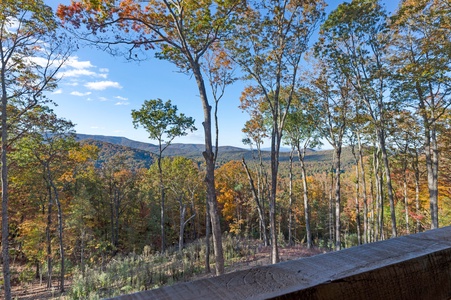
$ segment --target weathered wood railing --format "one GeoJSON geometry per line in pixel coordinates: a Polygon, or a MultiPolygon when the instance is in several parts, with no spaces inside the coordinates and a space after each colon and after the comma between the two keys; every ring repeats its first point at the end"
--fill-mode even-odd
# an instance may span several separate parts
{"type": "Polygon", "coordinates": [[[122,296],[117,299],[173,299],[177,300],[190,299],[357,299],[451,299],[451,226],[439,229],[351,248],[339,251],[262,267],[257,267],[220,276],[122,296]]]}

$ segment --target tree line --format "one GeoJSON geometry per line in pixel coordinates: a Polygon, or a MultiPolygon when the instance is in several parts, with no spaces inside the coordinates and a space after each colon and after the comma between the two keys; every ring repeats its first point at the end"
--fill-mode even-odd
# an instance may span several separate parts
{"type": "Polygon", "coordinates": [[[451,6],[444,0],[402,0],[396,12],[389,16],[377,0],[357,0],[341,4],[326,17],[325,1],[151,1],[147,4],[131,1],[83,1],[59,6],[57,16],[41,1],[3,1],[1,6],[2,160],[2,255],[5,299],[11,299],[10,257],[23,259],[42,277],[45,264],[47,285],[51,286],[54,266],[58,260],[60,289],[64,290],[66,264],[84,266],[101,262],[116,254],[141,250],[147,245],[160,252],[175,244],[181,250],[186,242],[205,236],[208,246],[211,233],[216,275],[224,272],[222,233],[227,231],[260,239],[271,248],[272,263],[279,262],[278,244],[302,241],[309,247],[321,245],[336,249],[433,228],[449,223],[450,193],[449,177],[450,33],[451,6]],[[199,164],[184,158],[165,158],[162,153],[175,137],[195,129],[191,118],[178,113],[170,101],[147,100],[140,111],[132,111],[135,126],[143,126],[160,145],[156,163],[148,169],[135,169],[120,153],[96,167],[96,147],[75,143],[71,122],[58,118],[48,107],[47,92],[57,88],[58,71],[71,54],[74,36],[133,60],[144,59],[149,52],[176,65],[180,71],[195,77],[204,113],[203,125],[205,140],[204,162],[199,164]],[[232,161],[218,167],[219,104],[228,86],[237,80],[244,80],[249,84],[242,93],[240,107],[251,115],[243,130],[246,143],[256,150],[253,161],[232,161]],[[310,175],[305,159],[307,150],[327,140],[334,150],[333,164],[329,171],[310,175]],[[292,148],[289,163],[280,162],[280,147],[284,144],[292,148]],[[350,151],[354,159],[352,169],[342,166],[342,151],[350,151]],[[269,165],[262,157],[262,144],[269,138],[271,145],[269,165]]]}

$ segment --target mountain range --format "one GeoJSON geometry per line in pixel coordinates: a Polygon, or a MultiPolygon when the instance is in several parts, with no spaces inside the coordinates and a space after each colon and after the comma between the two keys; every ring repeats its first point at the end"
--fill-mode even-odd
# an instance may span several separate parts
{"type": "MultiPolygon", "coordinates": [[[[147,151],[157,155],[159,151],[159,146],[149,143],[134,141],[124,137],[108,136],[97,135],[77,134],[77,139],[81,141],[84,140],[94,140],[127,147],[135,149],[147,151]]],[[[168,146],[163,153],[163,156],[182,156],[190,158],[197,158],[198,156],[202,156],[202,152],[205,149],[203,144],[189,144],[173,143],[168,146]]],[[[245,149],[231,146],[220,146],[218,150],[219,153],[244,153],[250,151],[245,149]]]]}
{"type": "MultiPolygon", "coordinates": [[[[98,162],[100,164],[116,153],[121,153],[126,154],[127,159],[134,161],[134,166],[147,168],[152,164],[158,154],[158,145],[138,141],[134,141],[124,137],[95,135],[81,134],[77,134],[77,139],[82,143],[87,143],[96,145],[100,150],[98,162]]],[[[204,144],[187,144],[175,143],[169,145],[163,153],[163,156],[181,156],[186,157],[198,162],[203,162],[203,158],[204,144]]],[[[241,160],[243,157],[247,160],[251,160],[256,157],[257,152],[237,147],[229,146],[220,146],[218,149],[218,155],[217,164],[221,165],[231,160],[241,160]]],[[[315,171],[322,171],[331,167],[333,156],[333,150],[314,150],[308,149],[305,159],[307,165],[314,165],[315,171]]],[[[343,149],[342,160],[342,166],[345,167],[353,163],[350,149],[343,149]]],[[[281,164],[286,164],[289,160],[290,153],[286,151],[280,151],[280,160],[281,164]]],[[[266,162],[270,160],[270,151],[263,151],[263,158],[266,162]]],[[[294,161],[297,162],[297,154],[293,154],[295,155],[294,161]]]]}

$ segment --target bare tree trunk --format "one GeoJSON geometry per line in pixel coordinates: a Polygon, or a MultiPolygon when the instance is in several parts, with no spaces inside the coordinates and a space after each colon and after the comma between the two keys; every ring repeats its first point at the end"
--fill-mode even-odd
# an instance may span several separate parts
{"type": "Polygon", "coordinates": [[[430,203],[431,225],[431,229],[438,228],[438,182],[437,178],[438,174],[438,155],[437,144],[434,140],[435,136],[435,130],[432,130],[429,125],[425,129],[425,150],[426,158],[427,176],[429,195],[430,203]]]}
{"type": "Polygon", "coordinates": [[[194,189],[190,190],[191,195],[190,198],[190,206],[192,215],[195,215],[196,219],[196,220],[193,221],[192,231],[191,235],[194,240],[197,240],[198,238],[197,228],[201,227],[200,226],[199,221],[200,223],[199,213],[198,215],[197,210],[195,204],[195,189],[193,188],[194,189]]]}
{"type": "Polygon", "coordinates": [[[433,110],[429,110],[426,105],[425,96],[419,82],[416,83],[416,88],[419,100],[420,113],[423,119],[424,135],[424,144],[426,159],[427,177],[430,203],[431,225],[431,229],[439,228],[438,215],[438,168],[439,164],[438,159],[438,151],[436,133],[435,118],[434,109],[436,105],[435,100],[436,95],[430,86],[428,105],[433,110]]]}
{"type": "Polygon", "coordinates": [[[258,194],[258,198],[260,199],[262,214],[262,218],[263,222],[261,224],[262,228],[261,229],[263,234],[264,246],[268,246],[269,242],[266,222],[267,218],[265,207],[265,199],[269,199],[268,194],[269,191],[268,186],[268,182],[267,173],[265,170],[263,163],[263,159],[260,145],[257,146],[258,150],[259,161],[258,172],[258,188],[257,186],[258,194]]]}
{"type": "Polygon", "coordinates": [[[363,207],[363,214],[364,230],[363,234],[364,238],[363,242],[367,243],[369,242],[368,235],[369,230],[368,221],[368,203],[366,185],[365,166],[364,168],[363,153],[362,146],[360,137],[360,133],[357,133],[358,147],[359,154],[360,170],[361,174],[360,176],[362,185],[363,207]]]}
{"type": "Polygon", "coordinates": [[[179,199],[180,218],[179,238],[179,245],[178,250],[181,251],[183,250],[184,244],[184,233],[185,219],[186,209],[186,205],[183,205],[182,200],[183,199],[179,199]]]}
{"type": "Polygon", "coordinates": [[[249,170],[245,161],[244,156],[242,159],[242,163],[247,175],[254,200],[256,203],[260,221],[261,226],[261,230],[264,243],[265,247],[268,244],[266,230],[266,225],[263,207],[255,187],[255,185],[249,170]]]}
{"type": "Polygon", "coordinates": [[[293,195],[293,191],[292,187],[293,183],[293,153],[294,149],[292,148],[290,152],[289,161],[290,159],[289,168],[289,203],[288,224],[288,245],[292,247],[292,213],[293,195]]]}
{"type": "Polygon", "coordinates": [[[391,177],[389,162],[387,152],[385,141],[385,133],[383,129],[379,129],[377,134],[379,139],[380,147],[382,153],[382,157],[384,165],[386,181],[388,197],[389,199],[390,211],[392,238],[397,237],[397,230],[395,210],[394,200],[394,196],[391,177]]]}
{"type": "Polygon", "coordinates": [[[379,160],[380,149],[377,147],[377,151],[373,152],[373,162],[375,186],[376,193],[377,219],[377,223],[376,230],[375,234],[378,240],[384,240],[384,228],[383,223],[384,217],[383,202],[384,196],[383,198],[382,180],[382,174],[380,174],[379,160]]]}
{"type": "Polygon", "coordinates": [[[270,226],[271,244],[271,262],[274,264],[279,262],[279,258],[277,241],[276,218],[276,196],[277,186],[278,164],[278,150],[279,148],[277,144],[276,130],[274,127],[272,131],[271,144],[271,190],[269,206],[270,226]]]}
{"type": "Polygon", "coordinates": [[[379,236],[379,195],[378,172],[378,160],[375,146],[373,143],[372,162],[372,171],[370,175],[370,184],[372,200],[373,222],[373,242],[378,240],[379,236]]]}
{"type": "Polygon", "coordinates": [[[303,194],[304,206],[305,224],[306,228],[307,244],[307,248],[309,249],[313,246],[312,235],[310,224],[310,206],[308,196],[308,190],[307,177],[304,158],[305,158],[305,150],[306,152],[305,146],[302,151],[302,153],[300,147],[298,147],[298,155],[300,163],[301,169],[301,173],[303,185],[303,194]]]}
{"type": "Polygon", "coordinates": [[[222,244],[222,234],[220,226],[220,221],[217,202],[215,189],[214,184],[214,164],[207,164],[207,177],[206,175],[207,183],[207,197],[209,200],[209,204],[211,223],[213,242],[213,246],[215,255],[215,259],[216,275],[220,275],[224,273],[224,260],[222,244]]]}
{"type": "Polygon", "coordinates": [[[1,122],[2,126],[1,141],[1,176],[2,210],[2,267],[3,277],[4,295],[6,300],[12,299],[11,290],[10,256],[9,255],[9,231],[8,208],[8,167],[7,163],[8,141],[7,105],[8,104],[6,90],[5,68],[2,67],[1,71],[2,87],[2,95],[1,122]]]}
{"type": "Polygon", "coordinates": [[[370,212],[369,229],[369,242],[372,242],[376,241],[377,233],[376,217],[377,213],[376,214],[377,197],[375,194],[375,181],[376,181],[374,172],[375,168],[374,155],[373,156],[372,169],[370,169],[369,179],[370,189],[371,204],[370,208],[371,208],[370,212]]]}
{"type": "MultiPolygon", "coordinates": [[[[331,172],[331,179],[329,193],[329,228],[330,244],[330,248],[333,249],[334,247],[335,240],[334,213],[333,193],[334,179],[334,174],[335,173],[331,172]]],[[[335,150],[334,152],[332,168],[332,171],[335,164],[335,150]]]]}
{"type": "Polygon", "coordinates": [[[420,213],[420,203],[419,199],[420,189],[420,176],[419,163],[418,152],[419,151],[415,150],[415,159],[413,163],[413,167],[415,176],[415,196],[416,216],[416,233],[420,232],[421,230],[421,225],[419,217],[420,213]]]}
{"type": "MultiPolygon", "coordinates": [[[[52,180],[49,176],[49,180],[54,192],[55,199],[56,205],[57,203],[58,219],[58,227],[60,255],[61,260],[60,271],[60,291],[62,294],[65,290],[64,291],[65,277],[65,254],[64,250],[63,229],[63,214],[61,206],[61,201],[60,203],[58,192],[52,180]]],[[[50,176],[50,174],[47,175],[50,176]]]]}
{"type": "Polygon", "coordinates": [[[162,253],[166,250],[165,245],[166,244],[165,237],[165,196],[164,187],[160,187],[160,196],[161,194],[160,202],[161,200],[160,207],[160,231],[161,247],[161,251],[162,253]]]}
{"type": "Polygon", "coordinates": [[[165,252],[166,248],[165,249],[166,244],[165,237],[165,188],[163,180],[163,173],[161,164],[162,154],[162,148],[161,141],[159,141],[159,153],[157,162],[158,164],[159,177],[160,197],[160,229],[161,249],[161,253],[165,252]]]}
{"type": "Polygon", "coordinates": [[[220,221],[215,186],[215,159],[213,151],[212,136],[211,128],[212,124],[211,119],[211,106],[209,105],[204,83],[200,69],[199,62],[195,61],[191,61],[192,70],[197,83],[204,113],[204,120],[203,124],[205,137],[205,150],[203,154],[206,164],[206,173],[205,180],[207,188],[207,192],[206,194],[209,205],[210,215],[212,228],[213,246],[215,254],[216,268],[216,275],[220,275],[224,273],[224,260],[222,242],[222,234],[220,226],[220,221]]]}
{"type": "Polygon", "coordinates": [[[52,209],[53,205],[52,194],[50,186],[47,187],[48,191],[48,194],[49,198],[47,210],[47,221],[46,232],[47,254],[47,288],[51,288],[52,286],[52,255],[51,240],[51,236],[52,214],[52,209]]]}
{"type": "Polygon", "coordinates": [[[407,157],[407,151],[408,149],[407,140],[404,148],[404,152],[405,156],[403,160],[403,194],[404,202],[405,216],[406,230],[406,234],[410,234],[409,217],[408,193],[408,186],[407,165],[408,164],[407,157]]]}
{"type": "Polygon", "coordinates": [[[207,273],[211,273],[210,262],[210,242],[211,226],[211,222],[209,204],[207,199],[206,201],[206,236],[205,240],[206,246],[205,268],[205,272],[207,273]]]}
{"type": "Polygon", "coordinates": [[[341,146],[337,146],[335,149],[336,156],[335,175],[335,231],[335,251],[341,250],[341,220],[340,216],[341,212],[341,185],[340,181],[341,177],[341,146]]]}
{"type": "Polygon", "coordinates": [[[383,185],[383,175],[384,174],[380,173],[378,179],[379,188],[378,186],[379,194],[379,226],[380,240],[385,240],[384,215],[384,204],[383,185]]]}
{"type": "Polygon", "coordinates": [[[362,245],[361,233],[361,229],[360,210],[359,203],[360,191],[360,187],[359,164],[359,160],[355,152],[355,146],[353,143],[351,146],[352,153],[354,157],[355,163],[355,172],[356,176],[355,185],[355,203],[356,221],[356,225],[358,241],[358,245],[362,245]]]}
{"type": "Polygon", "coordinates": [[[430,197],[431,223],[431,229],[439,228],[438,207],[438,171],[439,165],[438,150],[435,124],[433,124],[431,134],[431,176],[428,175],[428,184],[430,192],[430,197]]]}
{"type": "Polygon", "coordinates": [[[161,136],[158,140],[158,150],[159,150],[157,158],[157,163],[159,180],[160,196],[160,231],[161,253],[164,253],[166,249],[165,228],[165,189],[163,177],[163,172],[161,162],[162,158],[162,154],[164,150],[163,148],[161,136]]]}
{"type": "Polygon", "coordinates": [[[375,169],[376,190],[377,204],[378,226],[377,225],[378,239],[381,240],[385,240],[384,223],[384,206],[383,183],[383,177],[382,173],[380,169],[380,159],[379,161],[380,153],[380,148],[378,148],[376,153],[375,154],[375,162],[376,160],[375,169]]]}

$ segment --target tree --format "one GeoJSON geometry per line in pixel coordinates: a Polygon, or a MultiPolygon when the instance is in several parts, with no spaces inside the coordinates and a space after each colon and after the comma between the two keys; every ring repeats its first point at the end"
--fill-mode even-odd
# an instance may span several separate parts
{"type": "Polygon", "coordinates": [[[242,130],[247,137],[243,140],[243,144],[246,144],[250,146],[254,159],[256,159],[254,154],[253,145],[255,145],[257,152],[257,156],[258,162],[256,168],[257,183],[255,184],[252,174],[249,169],[243,156],[242,163],[248,176],[249,184],[252,191],[253,198],[256,203],[260,221],[260,232],[265,246],[268,246],[268,242],[265,203],[268,199],[269,191],[267,168],[264,166],[263,159],[262,150],[261,148],[264,142],[264,139],[268,137],[267,129],[265,125],[265,120],[260,109],[257,104],[257,107],[252,106],[245,108],[251,116],[250,120],[246,121],[244,128],[242,130]]]}
{"type": "Polygon", "coordinates": [[[200,180],[201,178],[199,170],[195,162],[187,158],[181,157],[175,157],[173,158],[165,158],[162,162],[164,166],[164,175],[167,180],[167,187],[169,193],[178,205],[179,209],[179,235],[178,239],[179,251],[183,251],[184,245],[185,227],[198,213],[196,208],[198,204],[198,199],[201,194],[201,190],[203,187],[200,180]],[[191,214],[187,216],[189,210],[191,214]]]}
{"type": "Polygon", "coordinates": [[[129,208],[133,202],[136,189],[136,172],[133,171],[129,163],[126,159],[124,153],[117,153],[102,164],[100,168],[101,185],[103,192],[103,199],[109,210],[110,236],[111,245],[113,248],[113,254],[117,253],[119,246],[119,240],[122,216],[129,208]]]}
{"type": "Polygon", "coordinates": [[[64,293],[65,266],[64,235],[63,226],[64,228],[63,211],[60,195],[64,183],[58,183],[59,180],[69,168],[70,160],[68,156],[71,149],[75,148],[76,144],[73,132],[73,124],[63,119],[58,119],[54,113],[45,109],[39,115],[39,123],[35,123],[33,127],[24,139],[20,142],[19,146],[24,151],[29,151],[42,168],[42,177],[45,183],[45,189],[48,194],[48,220],[46,232],[47,237],[48,261],[48,288],[52,286],[51,277],[52,279],[51,242],[50,232],[53,203],[57,206],[58,226],[59,253],[61,258],[60,271],[60,291],[64,293]]]}
{"type": "Polygon", "coordinates": [[[233,160],[221,166],[217,172],[217,185],[218,201],[222,207],[222,213],[224,217],[229,223],[229,232],[239,235],[244,231],[247,236],[250,224],[246,223],[249,213],[250,194],[250,190],[245,182],[247,181],[247,176],[248,176],[242,166],[241,162],[233,160]]]}
{"type": "Polygon", "coordinates": [[[392,28],[395,35],[392,61],[395,72],[396,86],[393,92],[394,96],[401,101],[414,104],[416,110],[421,119],[424,130],[424,144],[426,160],[431,218],[431,228],[439,228],[438,211],[438,203],[439,145],[437,124],[444,116],[451,103],[450,71],[451,67],[451,56],[449,52],[451,47],[450,20],[451,8],[446,1],[424,0],[403,1],[397,13],[393,18],[392,28]]]}
{"type": "Polygon", "coordinates": [[[317,50],[333,69],[335,68],[344,75],[363,103],[373,125],[381,152],[383,161],[390,208],[391,226],[392,237],[397,237],[394,195],[391,178],[388,153],[386,144],[387,136],[387,123],[390,118],[390,111],[395,105],[388,96],[389,95],[388,46],[390,42],[390,36],[388,32],[387,15],[377,0],[354,0],[350,3],[340,4],[336,10],[331,13],[321,29],[321,35],[317,50]]]}
{"type": "MultiPolygon", "coordinates": [[[[268,245],[268,241],[266,229],[266,221],[264,205],[264,199],[261,197],[262,193],[260,192],[261,188],[260,187],[256,187],[254,182],[253,177],[245,160],[243,156],[242,160],[242,164],[246,172],[248,179],[253,198],[256,204],[260,222],[260,227],[259,225],[261,236],[266,247],[268,245]]],[[[260,183],[261,177],[262,176],[257,175],[260,183]]],[[[258,168],[259,175],[261,168],[258,168]]]]}
{"type": "Polygon", "coordinates": [[[73,241],[73,248],[72,252],[74,257],[79,259],[79,264],[82,274],[85,274],[86,259],[89,240],[93,239],[93,230],[94,226],[93,221],[96,213],[90,200],[99,194],[93,183],[95,176],[95,167],[94,162],[98,157],[99,149],[93,145],[85,144],[69,152],[69,158],[73,161],[75,166],[71,169],[72,173],[69,178],[69,194],[72,198],[69,209],[70,212],[66,218],[66,229],[74,236],[73,241]]]}
{"type": "Polygon", "coordinates": [[[206,165],[207,199],[211,216],[213,243],[216,259],[216,273],[221,275],[224,271],[224,264],[220,223],[215,190],[215,159],[213,149],[211,126],[211,108],[201,68],[203,56],[213,45],[219,43],[229,37],[237,12],[245,2],[241,0],[222,1],[216,0],[178,0],[174,1],[158,0],[149,1],[147,5],[129,0],[124,0],[118,3],[108,0],[96,1],[88,1],[74,2],[69,6],[59,5],[58,14],[67,23],[71,23],[80,35],[105,49],[110,49],[118,55],[117,48],[113,48],[116,44],[129,45],[125,56],[132,59],[139,58],[143,51],[155,49],[157,57],[172,62],[183,72],[192,74],[196,81],[204,114],[205,151],[203,153],[206,165]],[[80,27],[85,24],[87,31],[82,32],[80,27]],[[109,34],[109,29],[113,30],[115,34],[109,34]]]}
{"type": "Polygon", "coordinates": [[[341,161],[342,148],[344,135],[347,129],[349,108],[352,95],[350,84],[348,80],[338,72],[334,73],[333,70],[328,69],[321,63],[319,63],[319,75],[310,77],[312,78],[311,86],[313,93],[316,97],[315,104],[320,125],[319,129],[321,137],[325,138],[334,149],[334,165],[331,171],[335,177],[335,250],[341,249],[341,161]]]}
{"type": "Polygon", "coordinates": [[[310,248],[313,246],[312,235],[310,223],[310,206],[308,192],[307,174],[305,164],[305,156],[308,148],[313,148],[320,145],[320,133],[316,128],[317,124],[315,123],[318,119],[317,110],[312,106],[314,98],[309,96],[306,88],[304,92],[300,91],[288,113],[285,130],[286,134],[285,137],[286,143],[292,146],[297,151],[300,164],[303,187],[304,213],[307,239],[307,247],[310,248]]]}
{"type": "Polygon", "coordinates": [[[2,135],[1,140],[2,220],[2,246],[4,291],[5,299],[11,299],[9,256],[8,242],[9,238],[8,207],[8,166],[7,153],[14,140],[14,136],[9,136],[9,131],[13,125],[19,123],[23,115],[38,103],[47,101],[43,93],[56,87],[55,75],[68,56],[69,48],[64,42],[64,38],[57,32],[58,24],[54,18],[51,8],[39,0],[21,0],[17,1],[7,0],[0,3],[0,64],[1,120],[2,135]]]}
{"type": "Polygon", "coordinates": [[[208,80],[215,105],[214,108],[215,132],[215,162],[218,156],[219,144],[219,130],[218,115],[219,101],[224,97],[226,88],[238,79],[234,75],[234,66],[233,62],[222,45],[214,44],[205,54],[203,60],[202,69],[208,79],[208,80]]]}
{"type": "Polygon", "coordinates": [[[298,72],[304,52],[307,50],[309,39],[316,27],[323,14],[324,2],[320,1],[251,1],[241,19],[242,23],[238,28],[235,39],[231,42],[232,56],[245,73],[247,78],[252,80],[256,83],[246,91],[261,96],[258,100],[265,103],[271,119],[271,189],[269,207],[271,243],[272,248],[271,255],[271,262],[276,264],[279,260],[277,244],[276,217],[276,199],[279,153],[286,115],[299,82],[298,72]]]}
{"type": "Polygon", "coordinates": [[[148,131],[150,140],[151,139],[157,140],[159,148],[157,163],[159,172],[160,197],[161,205],[160,210],[161,247],[161,251],[165,252],[165,234],[164,230],[165,218],[165,188],[161,160],[163,152],[171,143],[176,137],[185,136],[188,130],[192,131],[196,130],[194,123],[194,119],[187,117],[183,114],[177,114],[177,106],[171,104],[170,100],[164,103],[160,98],[155,100],[146,100],[139,111],[132,110],[133,123],[136,129],[140,124],[148,131]]]}

